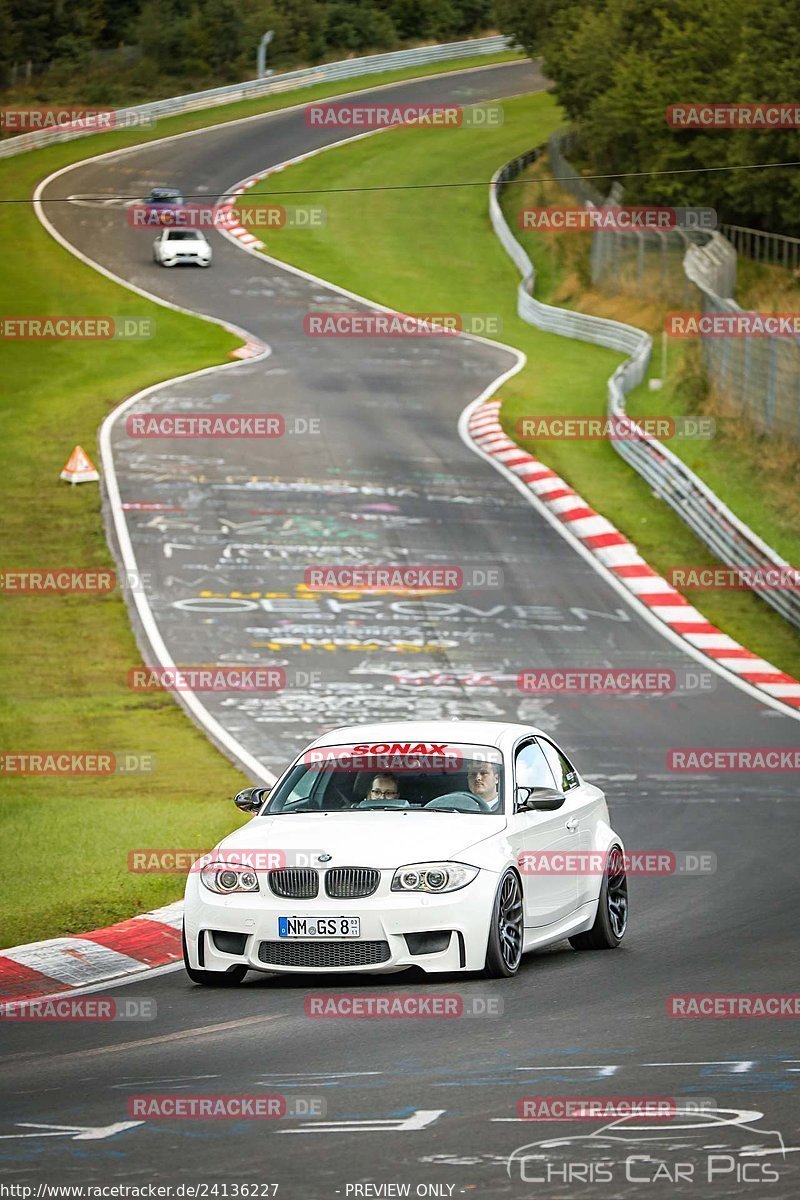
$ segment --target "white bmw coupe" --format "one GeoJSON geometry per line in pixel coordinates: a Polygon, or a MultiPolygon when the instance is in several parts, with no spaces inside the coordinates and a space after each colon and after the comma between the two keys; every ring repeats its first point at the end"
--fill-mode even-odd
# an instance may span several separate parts
{"type": "Polygon", "coordinates": [[[628,897],[623,843],[610,825],[604,793],[585,779],[550,737],[534,727],[487,721],[408,721],[344,727],[326,733],[310,745],[271,787],[249,787],[235,797],[236,806],[254,816],[194,865],[187,879],[184,916],[184,962],[189,977],[199,984],[236,984],[251,970],[286,973],[391,972],[417,966],[428,972],[484,971],[493,978],[515,976],[524,953],[568,938],[576,950],[614,949],[626,934],[628,897]]]}

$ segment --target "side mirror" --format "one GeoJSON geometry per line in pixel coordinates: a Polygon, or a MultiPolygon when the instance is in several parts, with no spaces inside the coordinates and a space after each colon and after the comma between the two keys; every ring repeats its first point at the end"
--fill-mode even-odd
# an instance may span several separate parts
{"type": "Polygon", "coordinates": [[[261,806],[269,793],[270,788],[266,786],[255,786],[246,788],[238,792],[234,798],[234,803],[240,811],[251,814],[257,811],[261,806]]]}
{"type": "Polygon", "coordinates": [[[566,799],[565,793],[556,789],[542,787],[534,788],[518,786],[515,793],[515,811],[553,811],[562,807],[566,799]]]}

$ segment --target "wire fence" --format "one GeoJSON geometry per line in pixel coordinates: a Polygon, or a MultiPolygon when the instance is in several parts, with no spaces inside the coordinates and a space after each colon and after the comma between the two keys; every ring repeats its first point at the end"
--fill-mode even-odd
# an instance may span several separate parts
{"type": "MultiPolygon", "coordinates": [[[[684,229],[633,231],[595,230],[592,235],[591,275],[594,285],[612,293],[625,292],[710,314],[741,314],[745,312],[733,298],[737,284],[737,243],[759,262],[800,262],[800,240],[728,225],[721,228],[735,235],[735,242],[720,233],[684,229]]],[[[748,334],[741,329],[729,336],[700,332],[700,343],[704,370],[719,400],[732,417],[745,420],[755,433],[783,437],[800,445],[800,337],[748,334]]],[[[551,165],[562,186],[584,204],[598,205],[598,192],[572,168],[563,154],[569,145],[568,135],[555,134],[548,144],[551,165]]],[[[620,191],[599,203],[606,207],[619,201],[620,191]]]]}
{"type": "MultiPolygon", "coordinates": [[[[632,293],[649,297],[656,295],[670,303],[685,305],[696,299],[697,294],[682,268],[683,258],[690,244],[707,241],[709,234],[703,231],[676,229],[650,229],[632,230],[604,228],[593,231],[591,246],[591,278],[594,285],[610,293],[632,293]]],[[[609,209],[619,206],[624,190],[617,184],[613,184],[608,196],[603,196],[591,182],[581,177],[565,156],[571,143],[570,135],[562,133],[552,136],[547,147],[554,175],[565,189],[586,207],[609,209]]]]}
{"type": "MultiPolygon", "coordinates": [[[[509,227],[502,210],[501,199],[504,187],[542,154],[539,147],[512,160],[497,171],[490,184],[489,217],[496,235],[523,277],[518,287],[517,307],[520,318],[542,330],[601,345],[629,355],[608,380],[608,414],[618,421],[627,420],[626,395],[645,380],[652,351],[652,339],[646,332],[631,325],[544,304],[534,297],[536,272],[534,264],[509,227]]],[[[764,569],[787,569],[790,565],[738,518],[683,461],[632,421],[632,437],[611,441],[614,448],[727,566],[764,569]]],[[[800,595],[797,591],[775,590],[757,593],[770,605],[794,625],[800,628],[800,595]]],[[[553,173],[563,180],[567,174],[557,165],[553,173]]]]}

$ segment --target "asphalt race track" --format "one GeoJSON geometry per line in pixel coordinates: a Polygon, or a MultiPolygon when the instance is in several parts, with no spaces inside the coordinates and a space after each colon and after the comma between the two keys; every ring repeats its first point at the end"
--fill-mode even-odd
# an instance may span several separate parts
{"type": "MultiPolygon", "coordinates": [[[[463,408],[515,363],[508,350],[460,338],[315,340],[303,334],[304,313],[359,305],[213,236],[216,263],[209,272],[159,270],[150,259],[150,237],[127,227],[123,209],[47,202],[75,194],[143,195],[153,183],[179,183],[187,193],[221,194],[240,179],[340,136],[307,127],[299,110],[220,128],[77,167],[51,182],[43,196],[45,214],[74,247],[144,290],[240,326],[271,347],[270,357],[159,389],[131,411],[261,412],[320,421],[321,431],[268,441],[132,440],[120,418],[113,432],[113,456],[124,503],[164,506],[126,511],[130,534],[162,635],[175,662],[283,664],[295,686],[274,695],[206,694],[206,709],[249,752],[274,771],[322,728],[372,718],[483,716],[530,721],[552,731],[608,796],[614,823],[630,849],[706,850],[717,856],[715,874],[632,880],[632,923],[623,948],[612,954],[576,954],[566,944],[525,959],[518,979],[503,983],[473,978],[356,977],[275,979],[251,974],[240,989],[194,988],[177,969],[102,993],[153,997],[158,1007],[153,1022],[6,1027],[0,1141],[0,1183],[28,1177],[65,1183],[270,1183],[285,1200],[403,1193],[352,1190],[358,1183],[411,1185],[411,1195],[550,1196],[730,1195],[736,1186],[756,1200],[797,1195],[800,1056],[784,1020],[677,1020],[665,1014],[672,993],[789,992],[796,978],[798,832],[789,775],[682,775],[665,767],[670,747],[796,746],[799,724],[720,677],[665,639],[498,474],[460,441],[456,427],[463,408]],[[702,1097],[739,1123],[674,1130],[657,1143],[641,1128],[604,1138],[588,1123],[542,1124],[516,1121],[518,1100],[531,1095],[702,1097]],[[421,600],[307,595],[301,587],[306,566],[361,562],[454,563],[466,572],[502,570],[502,584],[421,600]],[[502,1015],[445,1020],[311,1020],[303,1007],[308,992],[418,990],[502,1002],[502,1015]],[[520,668],[549,665],[666,666],[688,680],[686,690],[661,697],[525,697],[513,683],[520,668]],[[128,1095],[174,1091],[281,1095],[313,1106],[277,1121],[160,1121],[126,1127],[128,1095]],[[530,1151],[506,1167],[512,1151],[540,1140],[580,1140],[530,1151]]],[[[395,86],[392,99],[477,101],[534,89],[542,83],[531,65],[510,65],[395,86]]]]}

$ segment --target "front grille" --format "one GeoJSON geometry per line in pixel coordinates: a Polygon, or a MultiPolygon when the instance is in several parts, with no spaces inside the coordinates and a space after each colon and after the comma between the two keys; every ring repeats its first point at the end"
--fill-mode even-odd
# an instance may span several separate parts
{"type": "Polygon", "coordinates": [[[276,895],[283,898],[300,899],[313,899],[318,895],[319,887],[318,873],[313,869],[287,868],[281,870],[271,871],[268,875],[270,890],[276,895]]]}
{"type": "Polygon", "coordinates": [[[374,868],[342,867],[328,870],[325,880],[325,887],[326,893],[329,897],[339,899],[352,899],[370,896],[377,890],[380,882],[380,872],[374,868]]]}
{"type": "Polygon", "coordinates": [[[390,957],[389,944],[385,941],[362,941],[358,942],[340,941],[323,942],[309,941],[265,941],[259,945],[258,958],[265,964],[313,969],[322,968],[346,968],[378,964],[388,961],[390,957]]]}

